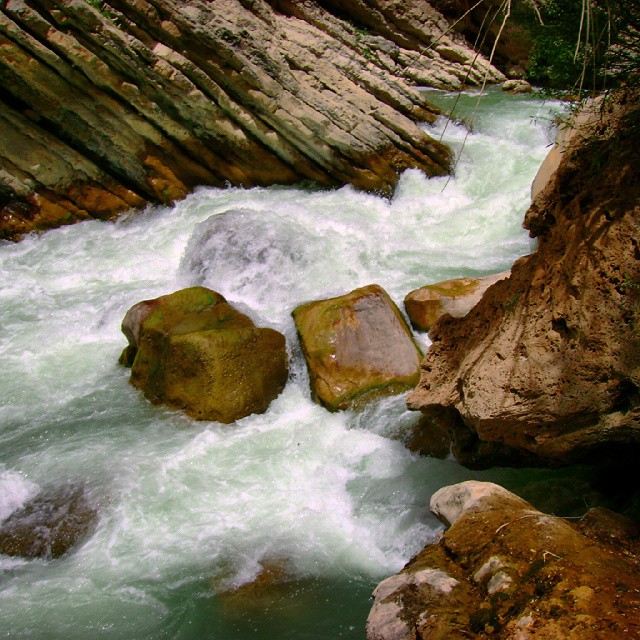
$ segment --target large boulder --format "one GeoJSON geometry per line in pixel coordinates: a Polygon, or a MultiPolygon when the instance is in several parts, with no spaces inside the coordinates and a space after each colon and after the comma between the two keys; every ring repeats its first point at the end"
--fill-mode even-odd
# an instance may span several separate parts
{"type": "Polygon", "coordinates": [[[509,272],[504,272],[483,277],[471,278],[459,278],[427,285],[410,292],[405,296],[404,303],[405,310],[414,328],[420,331],[429,331],[439,317],[447,313],[455,317],[464,316],[479,301],[486,290],[494,283],[509,276],[509,272]]]}
{"type": "Polygon", "coordinates": [[[451,88],[503,80],[501,73],[448,32],[447,21],[424,0],[381,0],[344,3],[288,0],[215,0],[135,0],[12,0],[2,3],[0,29],[0,240],[89,218],[106,218],[149,201],[168,203],[185,196],[195,186],[292,184],[307,179],[328,187],[348,183],[367,190],[390,192],[403,168],[418,167],[431,176],[449,172],[450,150],[423,131],[416,121],[433,121],[437,111],[412,84],[451,88]]]}
{"type": "Polygon", "coordinates": [[[0,554],[30,558],[39,558],[50,559],[60,557],[89,534],[96,525],[98,516],[96,509],[91,505],[82,487],[68,485],[41,492],[20,509],[9,516],[0,526],[0,554]]]}
{"type": "Polygon", "coordinates": [[[295,309],[293,315],[304,355],[309,369],[313,398],[331,411],[361,406],[373,399],[406,391],[414,387],[418,379],[421,354],[401,313],[385,291],[379,285],[369,285],[339,297],[307,303],[295,309]]]}
{"type": "Polygon", "coordinates": [[[431,509],[448,528],[439,541],[429,545],[406,565],[402,571],[379,584],[374,593],[374,604],[367,622],[367,640],[461,640],[465,639],[520,640],[614,640],[640,637],[640,575],[637,556],[613,554],[613,549],[591,539],[563,519],[542,513],[523,500],[495,484],[470,481],[441,489],[431,498],[431,509]]]}
{"type": "Polygon", "coordinates": [[[288,374],[285,337],[273,329],[256,327],[248,317],[234,309],[220,294],[202,287],[193,287],[134,305],[124,317],[122,329],[130,342],[120,361],[131,366],[131,383],[142,390],[152,402],[165,404],[181,409],[193,418],[230,423],[252,413],[263,413],[284,387],[288,374]]]}
{"type": "Polygon", "coordinates": [[[557,167],[539,190],[524,223],[539,240],[538,251],[514,263],[510,277],[489,288],[479,303],[463,318],[442,317],[431,330],[432,345],[423,363],[420,383],[409,399],[409,406],[444,422],[452,434],[454,454],[465,464],[478,467],[496,464],[564,464],[584,459],[633,460],[640,446],[640,271],[638,235],[640,224],[640,150],[632,124],[637,121],[638,93],[627,92],[601,104],[597,118],[587,119],[579,134],[570,139],[557,167]]]}

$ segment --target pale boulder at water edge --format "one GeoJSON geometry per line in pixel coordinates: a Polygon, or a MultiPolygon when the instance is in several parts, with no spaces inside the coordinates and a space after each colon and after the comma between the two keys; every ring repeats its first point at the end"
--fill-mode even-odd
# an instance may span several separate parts
{"type": "Polygon", "coordinates": [[[410,292],[405,296],[404,303],[405,309],[413,327],[419,331],[429,331],[439,317],[447,313],[455,317],[465,316],[481,298],[485,291],[496,282],[510,276],[510,271],[500,273],[478,278],[459,278],[427,285],[410,292]]]}

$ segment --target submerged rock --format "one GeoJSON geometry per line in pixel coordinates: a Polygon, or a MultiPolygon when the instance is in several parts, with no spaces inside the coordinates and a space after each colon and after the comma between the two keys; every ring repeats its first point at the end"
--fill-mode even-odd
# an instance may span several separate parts
{"type": "Polygon", "coordinates": [[[577,640],[596,640],[640,637],[640,575],[636,558],[622,558],[582,534],[565,520],[544,514],[513,494],[494,484],[471,481],[441,489],[431,498],[431,510],[449,527],[440,540],[428,546],[407,564],[400,573],[382,582],[374,592],[375,601],[367,623],[367,640],[427,640],[482,639],[555,640],[562,638],[577,640]]]}
{"type": "Polygon", "coordinates": [[[292,312],[309,371],[312,394],[315,400],[331,411],[362,406],[367,402],[378,397],[397,394],[414,387],[418,379],[421,354],[401,313],[385,291],[377,285],[369,285],[339,297],[304,304],[292,312]]]}
{"type": "Polygon", "coordinates": [[[640,446],[640,338],[640,253],[637,230],[640,226],[640,149],[628,114],[638,109],[638,94],[628,92],[604,103],[596,120],[589,119],[580,134],[571,138],[556,169],[541,187],[524,223],[540,241],[537,252],[516,262],[509,277],[487,290],[481,301],[463,318],[442,317],[430,331],[433,343],[423,362],[420,383],[409,399],[409,408],[421,410],[443,421],[453,436],[455,456],[464,464],[480,467],[498,464],[559,465],[586,459],[633,460],[640,446]]]}
{"type": "Polygon", "coordinates": [[[82,487],[66,486],[39,493],[22,508],[11,515],[0,526],[0,554],[30,558],[39,558],[50,559],[60,557],[90,533],[97,523],[98,514],[89,502],[82,487]]]}
{"type": "Polygon", "coordinates": [[[130,343],[120,360],[124,365],[131,361],[131,383],[142,390],[152,402],[165,404],[182,410],[195,419],[230,423],[252,413],[263,413],[284,388],[288,374],[285,337],[273,329],[256,327],[250,319],[233,308],[220,294],[202,287],[193,287],[132,306],[124,318],[122,328],[130,343]]]}
{"type": "Polygon", "coordinates": [[[450,151],[419,128],[415,121],[433,121],[437,112],[411,84],[450,88],[503,80],[503,75],[448,32],[447,21],[424,0],[335,3],[315,1],[277,0],[200,2],[196,0],[100,0],[13,0],[3,3],[0,15],[0,80],[4,90],[0,100],[0,238],[18,238],[22,234],[90,218],[106,218],[150,201],[168,203],[185,196],[195,186],[292,184],[308,179],[326,187],[348,183],[367,190],[390,192],[403,168],[417,167],[433,176],[449,172],[450,151]]]}
{"type": "Polygon", "coordinates": [[[509,271],[484,277],[474,278],[460,278],[428,285],[412,291],[407,294],[404,300],[405,309],[413,327],[419,331],[428,331],[439,317],[447,313],[455,317],[464,316],[479,301],[486,290],[494,283],[509,276],[509,271]]]}

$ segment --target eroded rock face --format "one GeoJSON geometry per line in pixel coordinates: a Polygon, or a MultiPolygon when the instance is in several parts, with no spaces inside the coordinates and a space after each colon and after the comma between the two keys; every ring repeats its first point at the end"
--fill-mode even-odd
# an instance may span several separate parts
{"type": "Polygon", "coordinates": [[[367,624],[367,640],[421,640],[482,639],[555,640],[560,637],[575,640],[598,640],[640,636],[640,621],[638,617],[640,576],[636,557],[623,558],[585,536],[563,519],[543,514],[513,494],[494,484],[470,481],[442,489],[431,498],[431,509],[449,528],[438,542],[430,545],[408,563],[400,573],[385,580],[374,591],[375,600],[367,624]]]}
{"type": "Polygon", "coordinates": [[[30,558],[39,558],[50,559],[60,557],[77,543],[87,536],[96,525],[98,516],[96,509],[90,504],[82,487],[66,486],[39,493],[22,508],[14,513],[0,525],[0,554],[30,558]]]}
{"type": "Polygon", "coordinates": [[[370,285],[336,298],[308,303],[295,309],[293,315],[304,355],[309,369],[313,398],[331,411],[360,406],[377,397],[392,395],[411,389],[417,383],[421,355],[400,312],[386,292],[377,285],[370,285]]]}
{"type": "Polygon", "coordinates": [[[557,169],[539,192],[526,216],[525,224],[540,241],[537,252],[514,263],[510,278],[496,283],[464,318],[442,317],[429,334],[434,342],[422,365],[421,381],[408,404],[446,423],[453,436],[455,454],[462,463],[472,466],[499,464],[562,464],[591,457],[632,455],[640,443],[639,375],[640,349],[640,249],[638,243],[640,212],[639,147],[622,116],[638,107],[638,95],[628,93],[605,105],[598,118],[572,137],[557,169]]]}
{"type": "Polygon", "coordinates": [[[233,308],[220,294],[202,287],[193,287],[134,305],[125,316],[122,328],[129,341],[120,362],[131,367],[131,383],[142,390],[153,403],[163,403],[182,410],[195,419],[229,423],[253,413],[263,413],[284,388],[288,374],[285,337],[273,329],[256,327],[250,319],[233,308]]]}
{"type": "Polygon", "coordinates": [[[368,190],[390,191],[402,169],[416,166],[432,176],[449,172],[450,151],[419,129],[415,122],[432,120],[436,112],[409,83],[452,88],[479,82],[485,72],[494,83],[502,79],[501,74],[463,44],[442,33],[447,23],[423,0],[416,2],[306,2],[275,0],[202,2],[198,0],[105,0],[98,10],[86,0],[7,0],[0,11],[0,238],[18,238],[21,234],[89,218],[106,218],[149,201],[168,203],[185,196],[196,185],[245,185],[292,184],[305,178],[329,186],[349,183],[368,190]]]}
{"type": "Polygon", "coordinates": [[[408,293],[404,300],[404,307],[413,327],[420,331],[429,331],[439,317],[446,313],[456,317],[464,316],[479,301],[486,290],[494,283],[509,276],[509,271],[480,278],[460,278],[427,285],[408,293]]]}

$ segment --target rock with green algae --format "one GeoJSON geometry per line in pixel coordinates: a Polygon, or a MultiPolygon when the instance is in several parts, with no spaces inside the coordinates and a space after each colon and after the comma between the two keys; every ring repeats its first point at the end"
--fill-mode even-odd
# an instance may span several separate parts
{"type": "Polygon", "coordinates": [[[156,403],[163,403],[182,410],[195,419],[229,423],[251,414],[264,412],[283,389],[288,375],[288,367],[285,337],[273,329],[256,327],[250,319],[229,305],[222,295],[202,287],[192,287],[134,305],[124,317],[122,329],[129,341],[120,361],[131,366],[131,383],[142,390],[147,398],[156,403]]]}
{"type": "Polygon", "coordinates": [[[408,563],[402,571],[380,583],[374,592],[374,604],[367,622],[367,640],[455,640],[459,639],[576,640],[614,640],[640,637],[640,575],[637,557],[623,556],[584,535],[566,520],[545,514],[496,484],[470,481],[441,489],[431,498],[431,511],[449,527],[439,541],[429,545],[408,563]]]}
{"type": "Polygon", "coordinates": [[[339,297],[307,303],[295,309],[293,315],[310,375],[313,398],[331,411],[360,407],[377,397],[393,395],[414,388],[418,378],[421,354],[401,313],[385,291],[379,285],[369,285],[339,297]]]}

